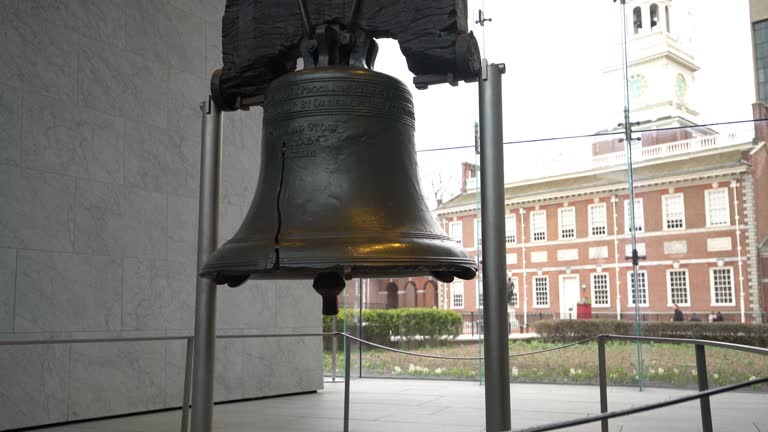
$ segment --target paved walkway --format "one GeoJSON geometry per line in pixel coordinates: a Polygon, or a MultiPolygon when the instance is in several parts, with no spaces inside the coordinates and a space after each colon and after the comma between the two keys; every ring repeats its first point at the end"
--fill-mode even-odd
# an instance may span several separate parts
{"type": "MultiPolygon", "coordinates": [[[[484,432],[484,387],[476,383],[448,381],[357,379],[351,382],[350,432],[376,432],[380,431],[409,432],[484,432]]],[[[342,432],[344,384],[326,382],[326,388],[318,393],[218,405],[214,409],[214,430],[220,432],[327,431],[342,432]]],[[[511,384],[512,430],[574,418],[599,412],[599,399],[597,386],[511,384]]],[[[720,395],[712,397],[714,431],[741,431],[768,432],[768,394],[743,392],[720,395]]],[[[701,431],[698,401],[613,420],[610,424],[610,431],[633,432],[701,431]]],[[[42,429],[47,432],[179,432],[180,410],[42,429]]],[[[664,389],[650,389],[640,392],[635,388],[609,388],[609,409],[621,409],[683,395],[689,391],[664,389]]],[[[599,423],[563,430],[574,431],[600,431],[599,423]]]]}

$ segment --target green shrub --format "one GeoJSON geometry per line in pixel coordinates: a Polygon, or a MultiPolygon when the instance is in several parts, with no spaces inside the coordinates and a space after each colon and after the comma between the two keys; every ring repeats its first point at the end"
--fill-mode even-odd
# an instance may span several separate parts
{"type": "MultiPolygon", "coordinates": [[[[456,312],[447,310],[420,308],[403,308],[397,309],[362,310],[363,327],[363,339],[385,345],[392,345],[392,339],[408,342],[422,340],[428,343],[443,339],[451,339],[456,337],[460,334],[462,323],[462,317],[456,312]]],[[[341,310],[337,318],[337,331],[343,331],[346,322],[347,332],[353,335],[357,334],[358,311],[348,310],[341,310]]],[[[332,317],[323,316],[323,331],[328,332],[332,331],[332,317]]]]}
{"type": "MultiPolygon", "coordinates": [[[[693,322],[641,322],[640,336],[694,339],[702,339],[756,346],[768,347],[768,324],[715,323],[693,322]]],[[[635,323],[631,321],[609,320],[563,320],[539,321],[533,324],[535,330],[546,342],[571,342],[585,339],[600,334],[635,335],[635,323]]]]}

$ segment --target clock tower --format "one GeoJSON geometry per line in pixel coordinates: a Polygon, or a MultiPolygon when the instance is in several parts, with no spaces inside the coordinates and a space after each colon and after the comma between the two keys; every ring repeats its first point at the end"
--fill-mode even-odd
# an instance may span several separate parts
{"type": "MultiPolygon", "coordinates": [[[[686,28],[682,18],[688,14],[673,13],[673,0],[626,0],[627,44],[627,53],[630,114],[633,122],[653,123],[656,128],[692,125],[698,113],[690,106],[690,97],[695,72],[699,69],[692,56],[681,43],[679,29],[686,28]]],[[[614,82],[623,78],[623,72],[621,68],[616,67],[605,71],[610,81],[614,82]]]]}

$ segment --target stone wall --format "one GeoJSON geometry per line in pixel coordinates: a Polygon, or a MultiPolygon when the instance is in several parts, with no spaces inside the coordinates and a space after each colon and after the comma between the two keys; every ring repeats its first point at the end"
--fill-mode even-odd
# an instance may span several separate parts
{"type": "MultiPolygon", "coordinates": [[[[201,114],[198,105],[207,95],[209,73],[221,62],[219,23],[225,0],[0,0],[0,233],[0,338],[5,340],[180,335],[193,334],[201,114]]],[[[168,342],[133,342],[0,347],[0,430],[12,428],[180,406],[183,383],[184,341],[168,342]]],[[[221,339],[217,345],[216,400],[227,400],[314,390],[322,388],[322,356],[320,339],[221,339]]],[[[320,301],[308,282],[251,282],[240,288],[219,290],[218,325],[221,334],[319,331],[320,301]]],[[[225,114],[221,199],[221,241],[228,239],[240,223],[255,190],[259,167],[261,110],[225,114]]]]}

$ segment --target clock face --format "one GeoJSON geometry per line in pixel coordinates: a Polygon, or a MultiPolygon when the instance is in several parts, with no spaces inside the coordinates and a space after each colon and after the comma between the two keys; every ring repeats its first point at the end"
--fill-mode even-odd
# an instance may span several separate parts
{"type": "Polygon", "coordinates": [[[687,84],[685,78],[682,74],[678,74],[676,80],[675,88],[678,99],[684,99],[687,93],[687,84]]]}
{"type": "Polygon", "coordinates": [[[630,77],[629,84],[629,91],[631,96],[636,97],[640,97],[646,94],[647,88],[647,80],[643,75],[639,74],[630,77]]]}

